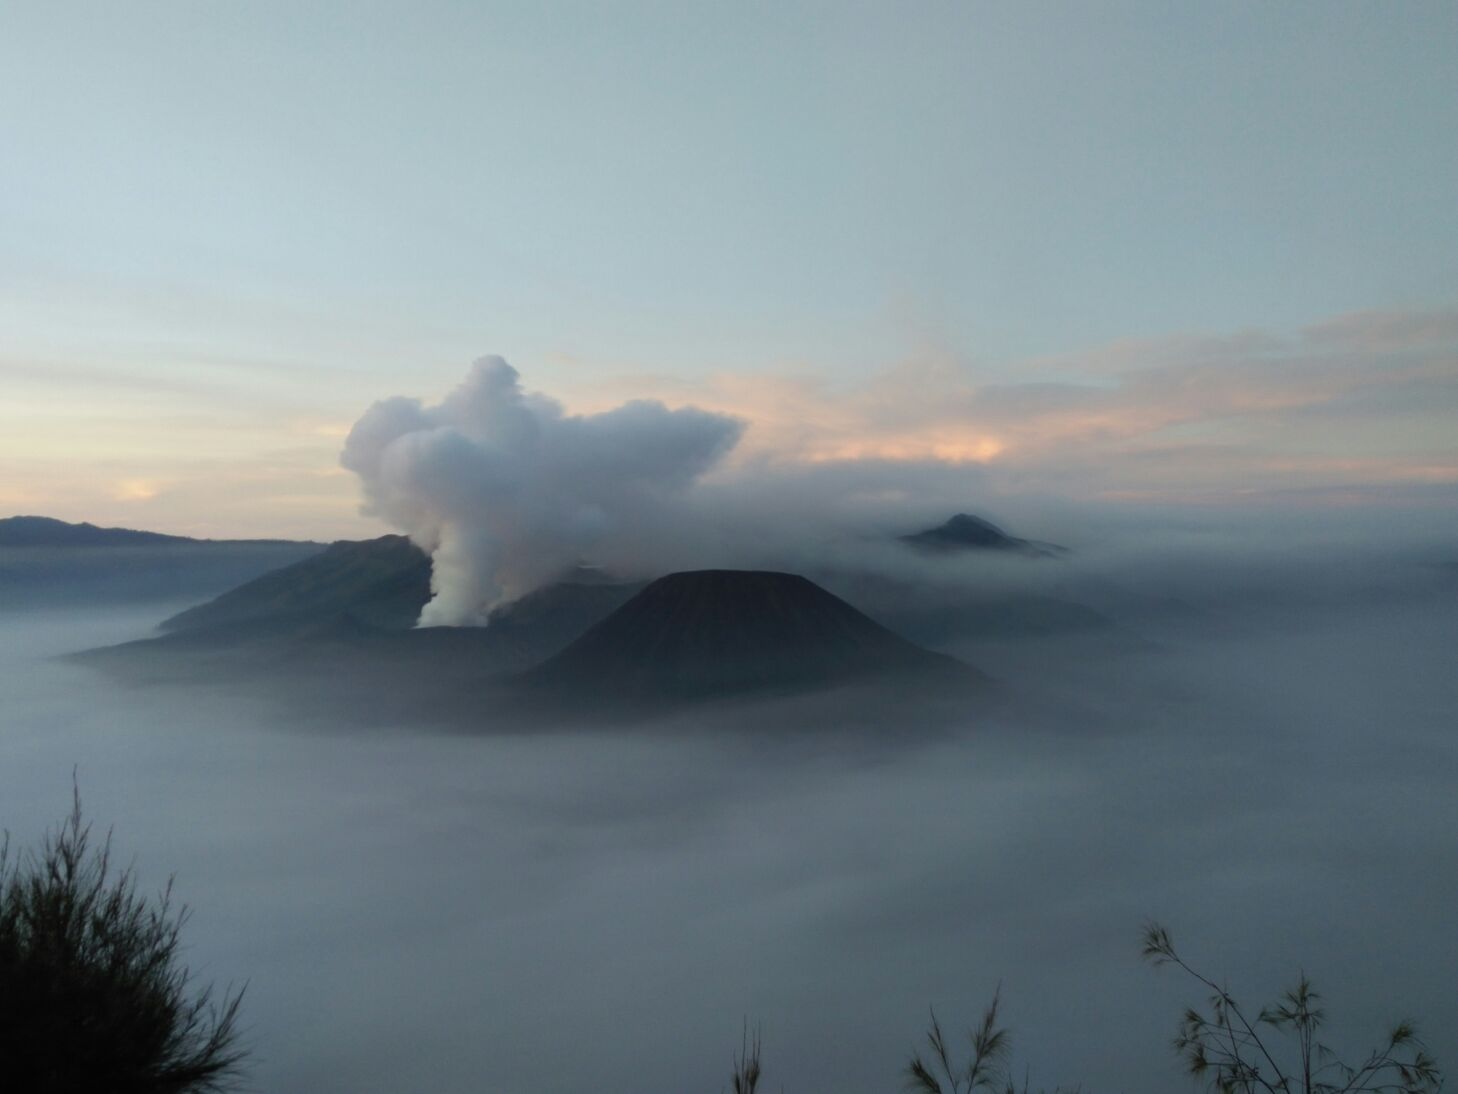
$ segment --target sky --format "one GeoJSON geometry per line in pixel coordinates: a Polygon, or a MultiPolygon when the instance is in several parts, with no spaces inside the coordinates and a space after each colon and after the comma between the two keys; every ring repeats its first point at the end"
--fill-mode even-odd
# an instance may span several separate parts
{"type": "Polygon", "coordinates": [[[360,511],[360,482],[338,462],[348,432],[374,402],[400,394],[438,403],[483,355],[499,354],[574,415],[645,397],[731,414],[747,425],[721,476],[831,465],[845,469],[965,478],[969,507],[1017,496],[1130,507],[1380,509],[1452,514],[1458,503],[1458,66],[1458,9],[1450,4],[878,4],[8,3],[0,8],[0,509],[208,536],[364,537],[387,529],[360,511]]]}

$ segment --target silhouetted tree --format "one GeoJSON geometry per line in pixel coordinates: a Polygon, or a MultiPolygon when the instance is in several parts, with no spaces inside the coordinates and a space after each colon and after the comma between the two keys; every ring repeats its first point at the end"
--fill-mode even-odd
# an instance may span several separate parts
{"type": "Polygon", "coordinates": [[[194,991],[189,970],[178,961],[179,935],[189,916],[185,907],[172,907],[171,881],[155,901],[138,896],[131,871],[113,869],[110,836],[96,846],[75,794],[71,815],[34,850],[12,855],[8,833],[0,846],[0,1089],[31,1094],[153,1094],[224,1090],[238,1076],[244,1053],[238,1044],[237,1019],[242,992],[227,992],[216,1002],[209,986],[194,991]]]}
{"type": "Polygon", "coordinates": [[[1316,993],[1304,973],[1275,1006],[1263,1007],[1252,1021],[1227,989],[1190,967],[1176,951],[1167,929],[1152,923],[1145,928],[1143,955],[1155,965],[1175,965],[1211,990],[1208,1014],[1192,1008],[1185,1010],[1174,1044],[1193,1076],[1208,1080],[1208,1088],[1226,1094],[1356,1094],[1361,1091],[1388,1094],[1430,1094],[1442,1088],[1443,1076],[1407,1020],[1396,1024],[1383,1044],[1357,1063],[1345,1063],[1315,1038],[1325,1016],[1316,993]],[[1295,1047],[1284,1052],[1267,1038],[1272,1030],[1295,1036],[1295,1047]]]}

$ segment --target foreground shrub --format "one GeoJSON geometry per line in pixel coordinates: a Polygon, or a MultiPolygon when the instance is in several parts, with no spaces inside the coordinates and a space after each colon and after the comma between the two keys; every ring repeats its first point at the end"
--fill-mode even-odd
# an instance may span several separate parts
{"type": "Polygon", "coordinates": [[[1325,1018],[1319,995],[1303,973],[1277,1004],[1261,1008],[1252,1019],[1225,987],[1189,966],[1176,950],[1167,929],[1152,923],[1144,931],[1143,955],[1155,965],[1175,965],[1210,990],[1207,1013],[1191,1007],[1185,1011],[1174,1044],[1193,1076],[1207,1082],[1209,1089],[1234,1094],[1356,1094],[1361,1091],[1388,1094],[1432,1094],[1443,1087],[1443,1075],[1426,1051],[1410,1021],[1398,1021],[1381,1044],[1359,1060],[1345,1061],[1315,1038],[1325,1018]],[[1295,1043],[1277,1044],[1275,1033],[1285,1034],[1295,1043]]]}
{"type": "Polygon", "coordinates": [[[179,938],[188,910],[171,905],[171,882],[155,901],[138,897],[131,871],[113,869],[109,834],[98,846],[82,817],[78,795],[71,813],[56,832],[46,836],[39,850],[12,855],[8,837],[0,845],[0,1088],[28,1094],[154,1094],[224,1090],[238,1075],[244,1054],[237,1041],[237,1016],[242,992],[229,992],[215,1002],[211,988],[193,989],[190,971],[178,961],[179,938]]]}
{"type": "MultiPolygon", "coordinates": [[[[1157,966],[1173,964],[1211,991],[1208,1014],[1191,1007],[1184,1012],[1174,1046],[1194,1079],[1219,1094],[1438,1094],[1444,1087],[1444,1075],[1422,1045],[1410,1020],[1398,1022],[1377,1047],[1350,1063],[1316,1039],[1325,1017],[1317,993],[1303,973],[1276,1005],[1264,1007],[1251,1019],[1229,991],[1185,962],[1165,928],[1151,923],[1143,934],[1143,956],[1157,966]],[[1284,1043],[1276,1042],[1275,1034],[1288,1035],[1284,1043]]],[[[981,1089],[998,1094],[1031,1094],[1027,1070],[1020,1085],[1009,1066],[1009,1031],[998,1024],[999,993],[995,994],[979,1023],[968,1031],[968,1051],[961,1057],[950,1045],[933,1010],[927,1035],[927,1052],[913,1052],[904,1070],[905,1088],[918,1094],[973,1094],[981,1089]]],[[[734,1061],[733,1084],[735,1094],[754,1094],[761,1075],[760,1040],[757,1031],[752,1041],[745,1040],[734,1061]]]]}

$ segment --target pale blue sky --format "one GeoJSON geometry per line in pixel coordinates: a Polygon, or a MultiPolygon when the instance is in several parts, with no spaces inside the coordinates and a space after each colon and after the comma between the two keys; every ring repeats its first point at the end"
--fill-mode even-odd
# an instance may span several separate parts
{"type": "MultiPolygon", "coordinates": [[[[339,432],[372,400],[399,392],[437,396],[481,353],[500,353],[569,404],[640,376],[693,385],[725,373],[815,376],[832,385],[860,384],[911,358],[954,359],[984,383],[1066,379],[1070,360],[1114,342],[1260,331],[1283,337],[1349,312],[1449,312],[1458,302],[1458,4],[586,4],[178,2],[0,3],[0,422],[11,481],[54,482],[66,516],[102,497],[56,478],[68,458],[153,500],[174,454],[216,436],[216,473],[260,460],[328,467],[339,432]]],[[[0,487],[0,508],[44,507],[42,490],[0,487]]],[[[245,531],[266,522],[258,503],[208,527],[245,531]]],[[[315,534],[346,524],[344,485],[328,484],[334,509],[315,534]]],[[[287,527],[303,530],[314,493],[303,492],[287,527]]]]}

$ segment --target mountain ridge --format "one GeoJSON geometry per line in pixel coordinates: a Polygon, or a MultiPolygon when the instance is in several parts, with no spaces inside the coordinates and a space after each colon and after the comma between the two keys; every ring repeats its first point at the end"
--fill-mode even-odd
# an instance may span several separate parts
{"type": "Polygon", "coordinates": [[[0,519],[0,547],[42,547],[177,546],[297,545],[303,547],[319,545],[313,541],[278,539],[206,539],[127,528],[98,526],[90,522],[69,522],[50,517],[35,515],[16,515],[0,519]]]}

